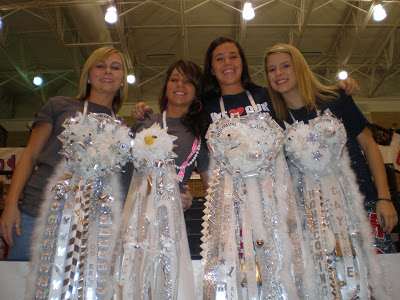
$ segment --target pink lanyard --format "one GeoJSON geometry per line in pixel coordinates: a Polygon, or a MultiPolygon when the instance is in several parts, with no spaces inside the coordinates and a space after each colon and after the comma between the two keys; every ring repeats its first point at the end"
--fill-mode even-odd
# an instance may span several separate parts
{"type": "MultiPolygon", "coordinates": [[[[201,141],[196,137],[192,147],[191,153],[188,156],[185,162],[179,167],[180,166],[175,166],[175,168],[180,170],[178,174],[178,176],[182,178],[183,179],[185,172],[186,167],[191,166],[189,165],[193,164],[196,159],[201,147],[201,141]]],[[[162,115],[163,119],[163,128],[167,128],[166,117],[167,111],[165,110],[162,115]]]]}

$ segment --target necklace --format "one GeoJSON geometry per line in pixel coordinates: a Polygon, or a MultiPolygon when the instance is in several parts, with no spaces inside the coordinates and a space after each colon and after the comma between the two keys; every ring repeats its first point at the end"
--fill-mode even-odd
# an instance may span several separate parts
{"type": "MultiPolygon", "coordinates": [[[[185,169],[193,164],[197,157],[201,148],[201,140],[196,137],[193,143],[191,151],[184,163],[180,166],[175,165],[175,168],[180,171],[178,175],[182,178],[184,177],[185,169]]],[[[163,121],[163,128],[166,129],[167,127],[166,114],[167,116],[167,110],[165,110],[162,115],[163,121]]]]}

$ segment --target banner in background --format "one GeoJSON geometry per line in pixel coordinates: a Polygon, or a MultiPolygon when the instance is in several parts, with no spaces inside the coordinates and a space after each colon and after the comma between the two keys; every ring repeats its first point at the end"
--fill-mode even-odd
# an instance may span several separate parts
{"type": "Polygon", "coordinates": [[[383,158],[385,164],[393,164],[395,169],[400,172],[400,135],[396,133],[393,133],[393,135],[391,143],[389,146],[385,146],[379,145],[378,146],[383,158]]]}
{"type": "MultiPolygon", "coordinates": [[[[14,171],[17,162],[21,156],[25,148],[21,147],[17,147],[19,148],[0,148],[0,171],[14,171]]],[[[7,184],[11,184],[11,175],[0,175],[0,180],[7,184]]]]}

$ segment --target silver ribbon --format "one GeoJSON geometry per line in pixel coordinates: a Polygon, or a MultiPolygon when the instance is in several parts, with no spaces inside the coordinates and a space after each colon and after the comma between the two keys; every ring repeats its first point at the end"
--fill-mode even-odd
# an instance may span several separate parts
{"type": "MultiPolygon", "coordinates": [[[[141,181],[135,193],[130,191],[127,195],[134,196],[134,200],[128,198],[128,203],[132,203],[123,240],[123,252],[121,256],[122,263],[120,271],[116,270],[119,275],[119,299],[189,299],[194,297],[194,287],[189,250],[186,235],[178,183],[172,165],[159,163],[158,167],[144,167],[139,177],[141,181]]],[[[129,207],[125,208],[129,212],[129,207]]]]}

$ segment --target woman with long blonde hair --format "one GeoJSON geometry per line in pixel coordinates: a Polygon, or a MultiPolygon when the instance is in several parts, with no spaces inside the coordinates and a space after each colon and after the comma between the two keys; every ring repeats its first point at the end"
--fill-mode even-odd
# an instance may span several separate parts
{"type": "MultiPolygon", "coordinates": [[[[298,184],[298,208],[311,218],[304,218],[304,224],[308,224],[303,232],[314,232],[312,239],[306,233],[303,235],[307,249],[311,249],[314,259],[318,260],[318,250],[314,246],[321,242],[324,246],[327,261],[315,261],[316,265],[323,265],[322,269],[316,268],[317,278],[323,278],[333,272],[337,279],[334,283],[342,283],[341,287],[325,287],[341,293],[344,298],[353,297],[357,292],[366,295],[370,292],[363,290],[363,268],[375,271],[378,266],[373,263],[377,261],[371,253],[373,241],[368,225],[370,221],[375,233],[375,246],[378,253],[396,252],[389,235],[398,221],[397,214],[392,202],[382,158],[378,148],[368,128],[369,123],[357,107],[352,98],[334,87],[323,85],[312,72],[301,52],[293,46],[286,44],[277,44],[266,51],[264,58],[264,65],[267,87],[279,121],[285,125],[287,135],[285,147],[294,185],[298,184]],[[361,278],[361,290],[357,288],[357,282],[336,265],[336,271],[332,271],[331,261],[339,261],[345,256],[344,263],[345,267],[354,270],[361,278]],[[324,207],[321,211],[313,211],[312,207],[324,207]],[[353,254],[357,254],[355,264],[350,258],[353,254]],[[320,233],[317,228],[324,228],[320,233]],[[364,205],[368,215],[367,221],[364,205]]],[[[320,295],[323,295],[324,283],[318,285],[320,295]]]]}
{"type": "Polygon", "coordinates": [[[127,70],[125,59],[121,52],[109,47],[103,47],[94,51],[87,60],[83,68],[81,75],[78,94],[76,98],[58,96],[51,99],[46,103],[34,121],[32,133],[29,142],[18,163],[14,173],[12,183],[5,203],[5,207],[0,220],[0,233],[10,247],[9,254],[9,260],[29,260],[30,240],[35,220],[39,213],[39,209],[43,200],[46,183],[52,174],[56,165],[61,161],[62,157],[59,153],[61,149],[61,143],[58,137],[63,130],[62,125],[66,119],[73,116],[79,111],[83,111],[85,103],[87,103],[87,111],[112,115],[118,112],[127,94],[127,86],[126,82],[127,70]],[[23,200],[19,200],[23,192],[23,200]]]}

